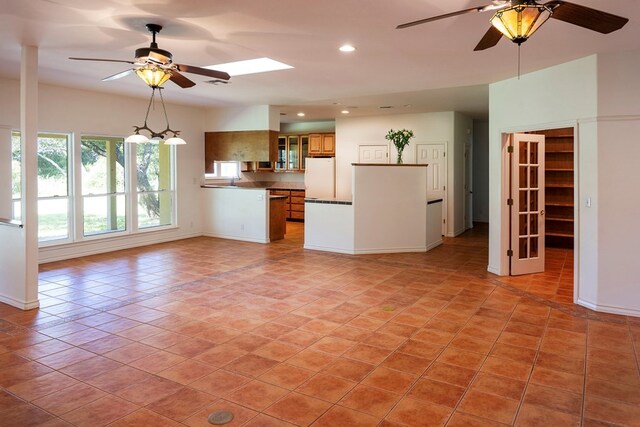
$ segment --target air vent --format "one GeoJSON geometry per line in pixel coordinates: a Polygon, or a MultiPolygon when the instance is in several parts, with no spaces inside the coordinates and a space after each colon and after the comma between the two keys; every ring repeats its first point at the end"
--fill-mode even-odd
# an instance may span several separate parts
{"type": "Polygon", "coordinates": [[[211,80],[205,81],[205,83],[216,85],[222,84],[226,84],[225,85],[230,83],[231,82],[219,79],[215,79],[211,80]]]}
{"type": "Polygon", "coordinates": [[[394,107],[392,106],[381,106],[378,108],[383,109],[391,109],[394,107]]]}

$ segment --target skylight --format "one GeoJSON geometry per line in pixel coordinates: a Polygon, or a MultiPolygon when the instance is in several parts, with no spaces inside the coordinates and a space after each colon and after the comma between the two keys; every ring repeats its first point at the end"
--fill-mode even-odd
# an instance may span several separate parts
{"type": "Polygon", "coordinates": [[[227,72],[231,76],[235,76],[267,72],[294,68],[294,67],[266,57],[259,58],[234,62],[203,67],[210,69],[227,72]]]}

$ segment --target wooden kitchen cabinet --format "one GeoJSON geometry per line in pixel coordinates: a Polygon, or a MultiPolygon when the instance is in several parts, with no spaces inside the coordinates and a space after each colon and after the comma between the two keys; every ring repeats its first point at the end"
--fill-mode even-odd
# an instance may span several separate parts
{"type": "Polygon", "coordinates": [[[288,220],[293,220],[304,221],[304,206],[305,190],[293,190],[275,189],[270,191],[270,195],[283,195],[288,197],[285,200],[285,209],[286,213],[285,215],[288,220]]]}
{"type": "Polygon", "coordinates": [[[325,133],[323,134],[309,134],[309,156],[335,156],[335,133],[325,133]]]}

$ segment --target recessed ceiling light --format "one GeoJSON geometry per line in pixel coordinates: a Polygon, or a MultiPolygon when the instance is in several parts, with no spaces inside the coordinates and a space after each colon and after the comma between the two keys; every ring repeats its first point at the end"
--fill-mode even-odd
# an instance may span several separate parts
{"type": "Polygon", "coordinates": [[[303,112],[300,112],[296,114],[298,115],[296,116],[303,117],[305,116],[305,113],[303,112]]]}
{"type": "Polygon", "coordinates": [[[349,110],[342,110],[341,113],[346,115],[347,114],[351,113],[350,112],[349,110]]]}
{"type": "Polygon", "coordinates": [[[236,76],[281,70],[294,68],[291,66],[283,63],[266,57],[259,58],[234,62],[207,66],[203,68],[227,72],[231,76],[236,76]]]}
{"type": "Polygon", "coordinates": [[[356,50],[356,49],[353,45],[349,44],[345,44],[341,46],[340,46],[339,50],[342,52],[352,52],[356,50]]]}

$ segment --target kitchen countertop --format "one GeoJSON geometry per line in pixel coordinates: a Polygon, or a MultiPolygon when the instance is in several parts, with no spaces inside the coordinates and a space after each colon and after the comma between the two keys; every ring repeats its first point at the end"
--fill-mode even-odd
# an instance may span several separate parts
{"type": "Polygon", "coordinates": [[[200,186],[203,188],[220,188],[243,189],[254,189],[277,190],[306,190],[303,182],[279,182],[257,181],[241,181],[234,184],[235,185],[223,184],[205,184],[200,186]]]}

